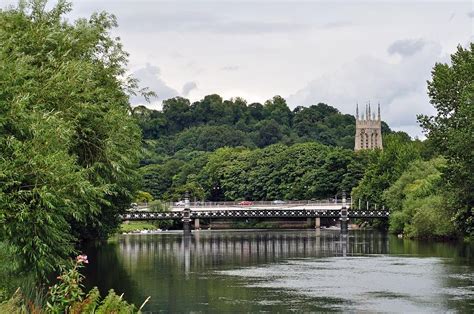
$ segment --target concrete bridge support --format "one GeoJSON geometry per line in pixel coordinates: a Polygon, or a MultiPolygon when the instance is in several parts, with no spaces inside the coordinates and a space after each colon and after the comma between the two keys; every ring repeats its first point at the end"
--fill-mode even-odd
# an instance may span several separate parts
{"type": "Polygon", "coordinates": [[[194,228],[195,230],[199,230],[200,228],[200,222],[198,218],[194,219],[194,228]]]}
{"type": "Polygon", "coordinates": [[[345,233],[344,234],[348,232],[348,224],[349,220],[348,215],[348,211],[346,201],[346,195],[344,191],[343,192],[342,206],[341,213],[341,233],[345,233]]]}
{"type": "Polygon", "coordinates": [[[320,229],[321,225],[321,218],[317,217],[316,219],[315,217],[315,227],[316,229],[320,229]]]}
{"type": "Polygon", "coordinates": [[[183,220],[182,218],[183,224],[183,229],[184,235],[190,235],[191,233],[191,213],[189,201],[189,197],[187,192],[186,191],[185,200],[185,206],[183,212],[183,220]]]}

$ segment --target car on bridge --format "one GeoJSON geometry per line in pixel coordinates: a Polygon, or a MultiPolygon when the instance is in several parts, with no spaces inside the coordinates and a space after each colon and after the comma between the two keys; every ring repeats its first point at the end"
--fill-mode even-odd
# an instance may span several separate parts
{"type": "Polygon", "coordinates": [[[238,205],[245,206],[249,206],[255,204],[251,201],[242,201],[238,203],[238,205]]]}
{"type": "Polygon", "coordinates": [[[274,200],[272,203],[272,204],[277,205],[287,204],[285,203],[287,202],[280,200],[274,200]]]}
{"type": "Polygon", "coordinates": [[[185,206],[185,202],[182,200],[177,202],[176,201],[175,206],[185,206]]]}

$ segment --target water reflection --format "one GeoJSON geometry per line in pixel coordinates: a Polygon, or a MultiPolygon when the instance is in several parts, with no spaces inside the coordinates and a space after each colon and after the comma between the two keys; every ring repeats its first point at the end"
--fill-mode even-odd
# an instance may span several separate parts
{"type": "Polygon", "coordinates": [[[208,267],[214,265],[237,265],[241,266],[272,262],[287,258],[317,256],[321,257],[328,256],[344,256],[358,254],[387,254],[389,242],[387,237],[372,233],[357,233],[349,235],[342,235],[336,231],[317,231],[304,232],[257,232],[253,233],[243,232],[196,232],[191,237],[186,237],[179,234],[168,234],[159,236],[151,235],[130,235],[119,239],[120,250],[128,257],[126,262],[132,264],[145,255],[160,259],[165,256],[175,259],[175,263],[182,265],[184,270],[190,271],[192,262],[194,268],[208,267]]]}
{"type": "Polygon", "coordinates": [[[341,235],[338,231],[322,230],[295,231],[256,231],[250,232],[228,231],[197,232],[185,238],[181,233],[120,236],[115,242],[102,246],[88,248],[92,266],[88,270],[88,285],[98,285],[102,291],[113,288],[138,305],[148,296],[152,297],[146,309],[150,311],[184,312],[197,311],[241,312],[270,311],[323,311],[334,310],[405,311],[468,310],[472,309],[473,290],[472,286],[473,272],[471,247],[447,244],[427,245],[399,239],[376,232],[351,232],[347,235],[341,235]]]}

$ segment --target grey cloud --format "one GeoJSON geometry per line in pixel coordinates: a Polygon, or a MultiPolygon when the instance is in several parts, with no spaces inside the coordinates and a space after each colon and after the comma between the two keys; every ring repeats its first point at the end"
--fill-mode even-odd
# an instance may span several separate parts
{"type": "MultiPolygon", "coordinates": [[[[150,64],[146,64],[146,66],[135,71],[132,75],[139,80],[139,84],[143,87],[147,87],[151,90],[155,92],[158,100],[164,100],[173,97],[178,96],[179,92],[174,89],[166,84],[161,77],[161,72],[159,68],[150,64]]],[[[133,96],[131,99],[131,105],[143,104],[146,102],[144,98],[140,96],[133,96]]]]}
{"type": "Polygon", "coordinates": [[[467,13],[468,17],[473,18],[474,18],[474,11],[471,11],[467,13]]]}
{"type": "Polygon", "coordinates": [[[406,39],[402,40],[398,40],[393,43],[389,46],[387,51],[391,54],[398,54],[404,57],[413,55],[423,49],[423,47],[427,44],[424,40],[420,39],[406,39]]]}
{"type": "MultiPolygon", "coordinates": [[[[119,1],[110,9],[119,17],[118,21],[121,28],[140,33],[173,32],[204,32],[230,34],[251,34],[274,33],[285,33],[306,30],[313,27],[310,21],[303,22],[285,15],[287,11],[282,8],[278,10],[274,8],[271,12],[275,15],[268,16],[268,10],[272,8],[267,6],[256,6],[251,3],[233,3],[221,4],[212,2],[199,4],[190,2],[185,5],[171,2],[150,2],[145,5],[137,5],[131,2],[123,2],[119,1]]],[[[85,4],[79,6],[80,13],[90,12],[93,7],[97,10],[98,4],[85,4]]],[[[103,9],[110,10],[107,6],[103,5],[103,9]]]]}
{"type": "Polygon", "coordinates": [[[373,103],[380,102],[382,111],[382,119],[388,122],[390,126],[396,129],[406,129],[413,136],[421,136],[421,131],[416,120],[416,114],[422,113],[427,114],[433,114],[433,108],[429,103],[426,86],[426,82],[430,77],[430,72],[436,61],[447,62],[447,56],[441,57],[441,45],[431,42],[426,42],[419,52],[405,57],[395,64],[369,56],[360,57],[344,65],[340,68],[316,79],[303,88],[287,98],[289,104],[293,107],[300,105],[308,106],[320,102],[325,102],[336,107],[345,113],[354,113],[356,101],[362,104],[369,100],[373,103]]]}
{"type": "Polygon", "coordinates": [[[197,84],[193,81],[189,82],[188,82],[183,85],[182,92],[183,96],[187,96],[192,90],[197,88],[197,84]]]}

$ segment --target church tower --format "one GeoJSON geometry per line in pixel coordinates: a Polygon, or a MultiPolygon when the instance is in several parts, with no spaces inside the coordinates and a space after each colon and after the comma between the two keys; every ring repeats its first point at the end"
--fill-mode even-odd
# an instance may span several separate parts
{"type": "Polygon", "coordinates": [[[366,149],[377,149],[375,148],[383,149],[382,143],[381,124],[380,108],[380,104],[378,104],[378,109],[377,118],[375,114],[371,114],[370,102],[365,109],[365,117],[364,112],[359,119],[359,109],[357,103],[356,112],[356,123],[355,146],[355,151],[366,149]]]}

